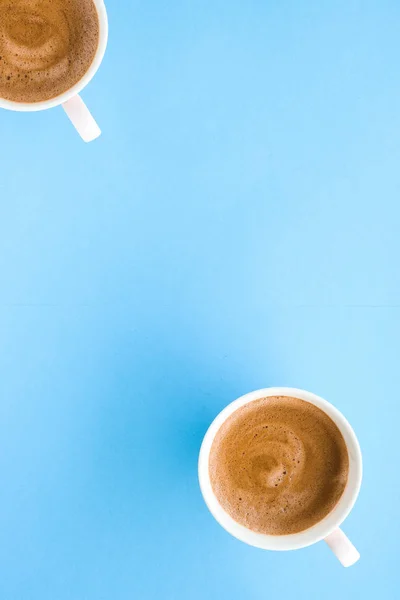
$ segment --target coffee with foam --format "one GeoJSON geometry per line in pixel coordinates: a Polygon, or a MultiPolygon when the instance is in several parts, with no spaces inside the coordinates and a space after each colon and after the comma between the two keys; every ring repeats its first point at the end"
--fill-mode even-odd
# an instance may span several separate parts
{"type": "Polygon", "coordinates": [[[10,101],[32,103],[53,99],[71,88],[85,75],[93,61],[99,44],[99,19],[93,0],[0,0],[0,97],[10,101]]]}
{"type": "Polygon", "coordinates": [[[216,498],[228,514],[239,523],[256,532],[274,535],[283,535],[297,533],[313,526],[329,514],[340,500],[348,479],[349,459],[345,441],[337,426],[326,413],[311,403],[292,397],[277,396],[264,398],[250,402],[237,410],[223,423],[212,444],[209,460],[209,471],[211,483],[216,498]]]}

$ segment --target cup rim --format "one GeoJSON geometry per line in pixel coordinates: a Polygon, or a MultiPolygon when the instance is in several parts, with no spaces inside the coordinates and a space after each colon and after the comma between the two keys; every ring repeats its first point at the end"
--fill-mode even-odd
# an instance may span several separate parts
{"type": "Polygon", "coordinates": [[[198,467],[198,474],[201,493],[208,508],[219,524],[229,533],[243,542],[256,547],[269,550],[294,550],[309,546],[325,538],[342,524],[352,509],[359,493],[362,479],[362,457],[359,442],[350,424],[341,412],[325,399],[310,392],[298,388],[282,387],[271,387],[261,389],[245,394],[226,406],[215,418],[209,427],[205,435],[200,449],[198,467]],[[252,401],[271,396],[289,396],[301,399],[311,403],[323,410],[337,425],[345,441],[349,457],[349,472],[347,484],[339,501],[332,511],[320,521],[308,529],[294,534],[278,535],[269,535],[255,532],[238,523],[222,508],[213,492],[209,476],[209,456],[212,443],[221,426],[232,413],[242,406],[252,401]]]}
{"type": "Polygon", "coordinates": [[[96,8],[99,20],[99,41],[95,56],[88,70],[80,80],[65,92],[51,99],[38,102],[17,102],[5,99],[0,96],[0,108],[17,112],[35,112],[49,109],[61,105],[81,92],[93,78],[100,66],[104,57],[108,41],[108,20],[106,8],[103,0],[93,0],[96,8]]]}

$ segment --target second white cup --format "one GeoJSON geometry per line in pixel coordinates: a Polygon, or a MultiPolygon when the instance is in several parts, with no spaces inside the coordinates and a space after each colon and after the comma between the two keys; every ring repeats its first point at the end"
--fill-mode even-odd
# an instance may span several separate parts
{"type": "Polygon", "coordinates": [[[210,426],[204,438],[200,451],[198,467],[199,481],[202,494],[207,505],[214,518],[233,536],[246,543],[263,549],[280,551],[300,549],[323,540],[328,544],[344,567],[348,567],[355,563],[360,557],[359,553],[344,533],[339,527],[348,515],[353,507],[358,495],[362,478],[362,459],[360,447],[356,436],[351,426],[342,414],[331,404],[319,396],[300,389],[279,387],[261,389],[245,395],[231,403],[218,415],[210,426]],[[342,434],[346,444],[349,458],[349,469],[348,480],[344,491],[338,503],[332,511],[323,519],[310,528],[295,534],[283,535],[268,535],[255,532],[236,522],[220,505],[212,489],[209,473],[209,455],[214,438],[222,425],[231,414],[239,408],[252,401],[271,396],[286,396],[298,398],[313,404],[325,412],[334,422],[342,434]]]}
{"type": "Polygon", "coordinates": [[[106,50],[108,38],[108,21],[106,9],[103,0],[93,0],[98,14],[99,22],[99,44],[93,61],[90,67],[83,77],[71,88],[64,93],[52,99],[45,101],[30,103],[16,102],[7,100],[0,97],[0,108],[16,111],[27,112],[45,110],[61,105],[81,137],[86,142],[90,142],[100,136],[101,130],[85,104],[79,94],[89,83],[99,68],[104,56],[106,50]]]}

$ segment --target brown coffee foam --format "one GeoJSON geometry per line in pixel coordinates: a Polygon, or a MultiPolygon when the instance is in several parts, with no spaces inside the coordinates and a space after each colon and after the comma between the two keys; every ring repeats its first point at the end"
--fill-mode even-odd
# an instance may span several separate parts
{"type": "Polygon", "coordinates": [[[220,504],[231,517],[239,523],[254,531],[274,535],[282,535],[300,532],[316,524],[329,514],[339,501],[347,482],[349,466],[348,452],[341,432],[327,414],[312,404],[296,398],[286,397],[270,397],[251,402],[235,411],[220,428],[212,444],[209,460],[209,472],[212,488],[220,504]]]}
{"type": "Polygon", "coordinates": [[[17,102],[38,102],[53,98],[63,93],[75,85],[85,74],[93,61],[99,43],[99,22],[96,8],[92,0],[0,0],[0,97],[17,102]]]}

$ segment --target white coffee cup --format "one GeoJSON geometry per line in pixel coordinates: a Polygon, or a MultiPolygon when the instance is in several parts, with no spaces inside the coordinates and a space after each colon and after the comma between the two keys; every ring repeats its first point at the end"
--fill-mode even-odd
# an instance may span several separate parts
{"type": "Polygon", "coordinates": [[[204,438],[200,451],[198,468],[200,488],[207,506],[214,517],[231,535],[246,543],[263,549],[280,551],[300,549],[320,541],[325,540],[344,567],[353,565],[360,557],[359,553],[347,537],[339,527],[351,511],[359,493],[362,477],[362,458],[359,444],[353,429],[345,418],[333,405],[316,395],[300,389],[279,387],[258,390],[244,395],[227,406],[215,419],[210,426],[204,438]],[[287,396],[302,399],[322,409],[335,423],[341,432],[347,447],[349,459],[349,471],[347,484],[338,503],[332,511],[323,519],[310,528],[295,534],[283,535],[268,535],[255,532],[236,522],[220,505],[212,489],[209,473],[209,455],[214,438],[222,425],[231,414],[239,408],[252,401],[270,396],[287,396]]]}
{"type": "Polygon", "coordinates": [[[0,108],[16,111],[27,112],[44,110],[61,105],[78,132],[85,142],[89,142],[95,139],[101,134],[101,130],[92,116],[79,94],[87,85],[91,80],[97,71],[104,57],[108,39],[108,22],[106,10],[103,0],[93,0],[96,7],[99,19],[99,44],[93,62],[83,77],[72,87],[62,94],[49,100],[31,103],[16,102],[7,100],[0,97],[0,108]]]}

